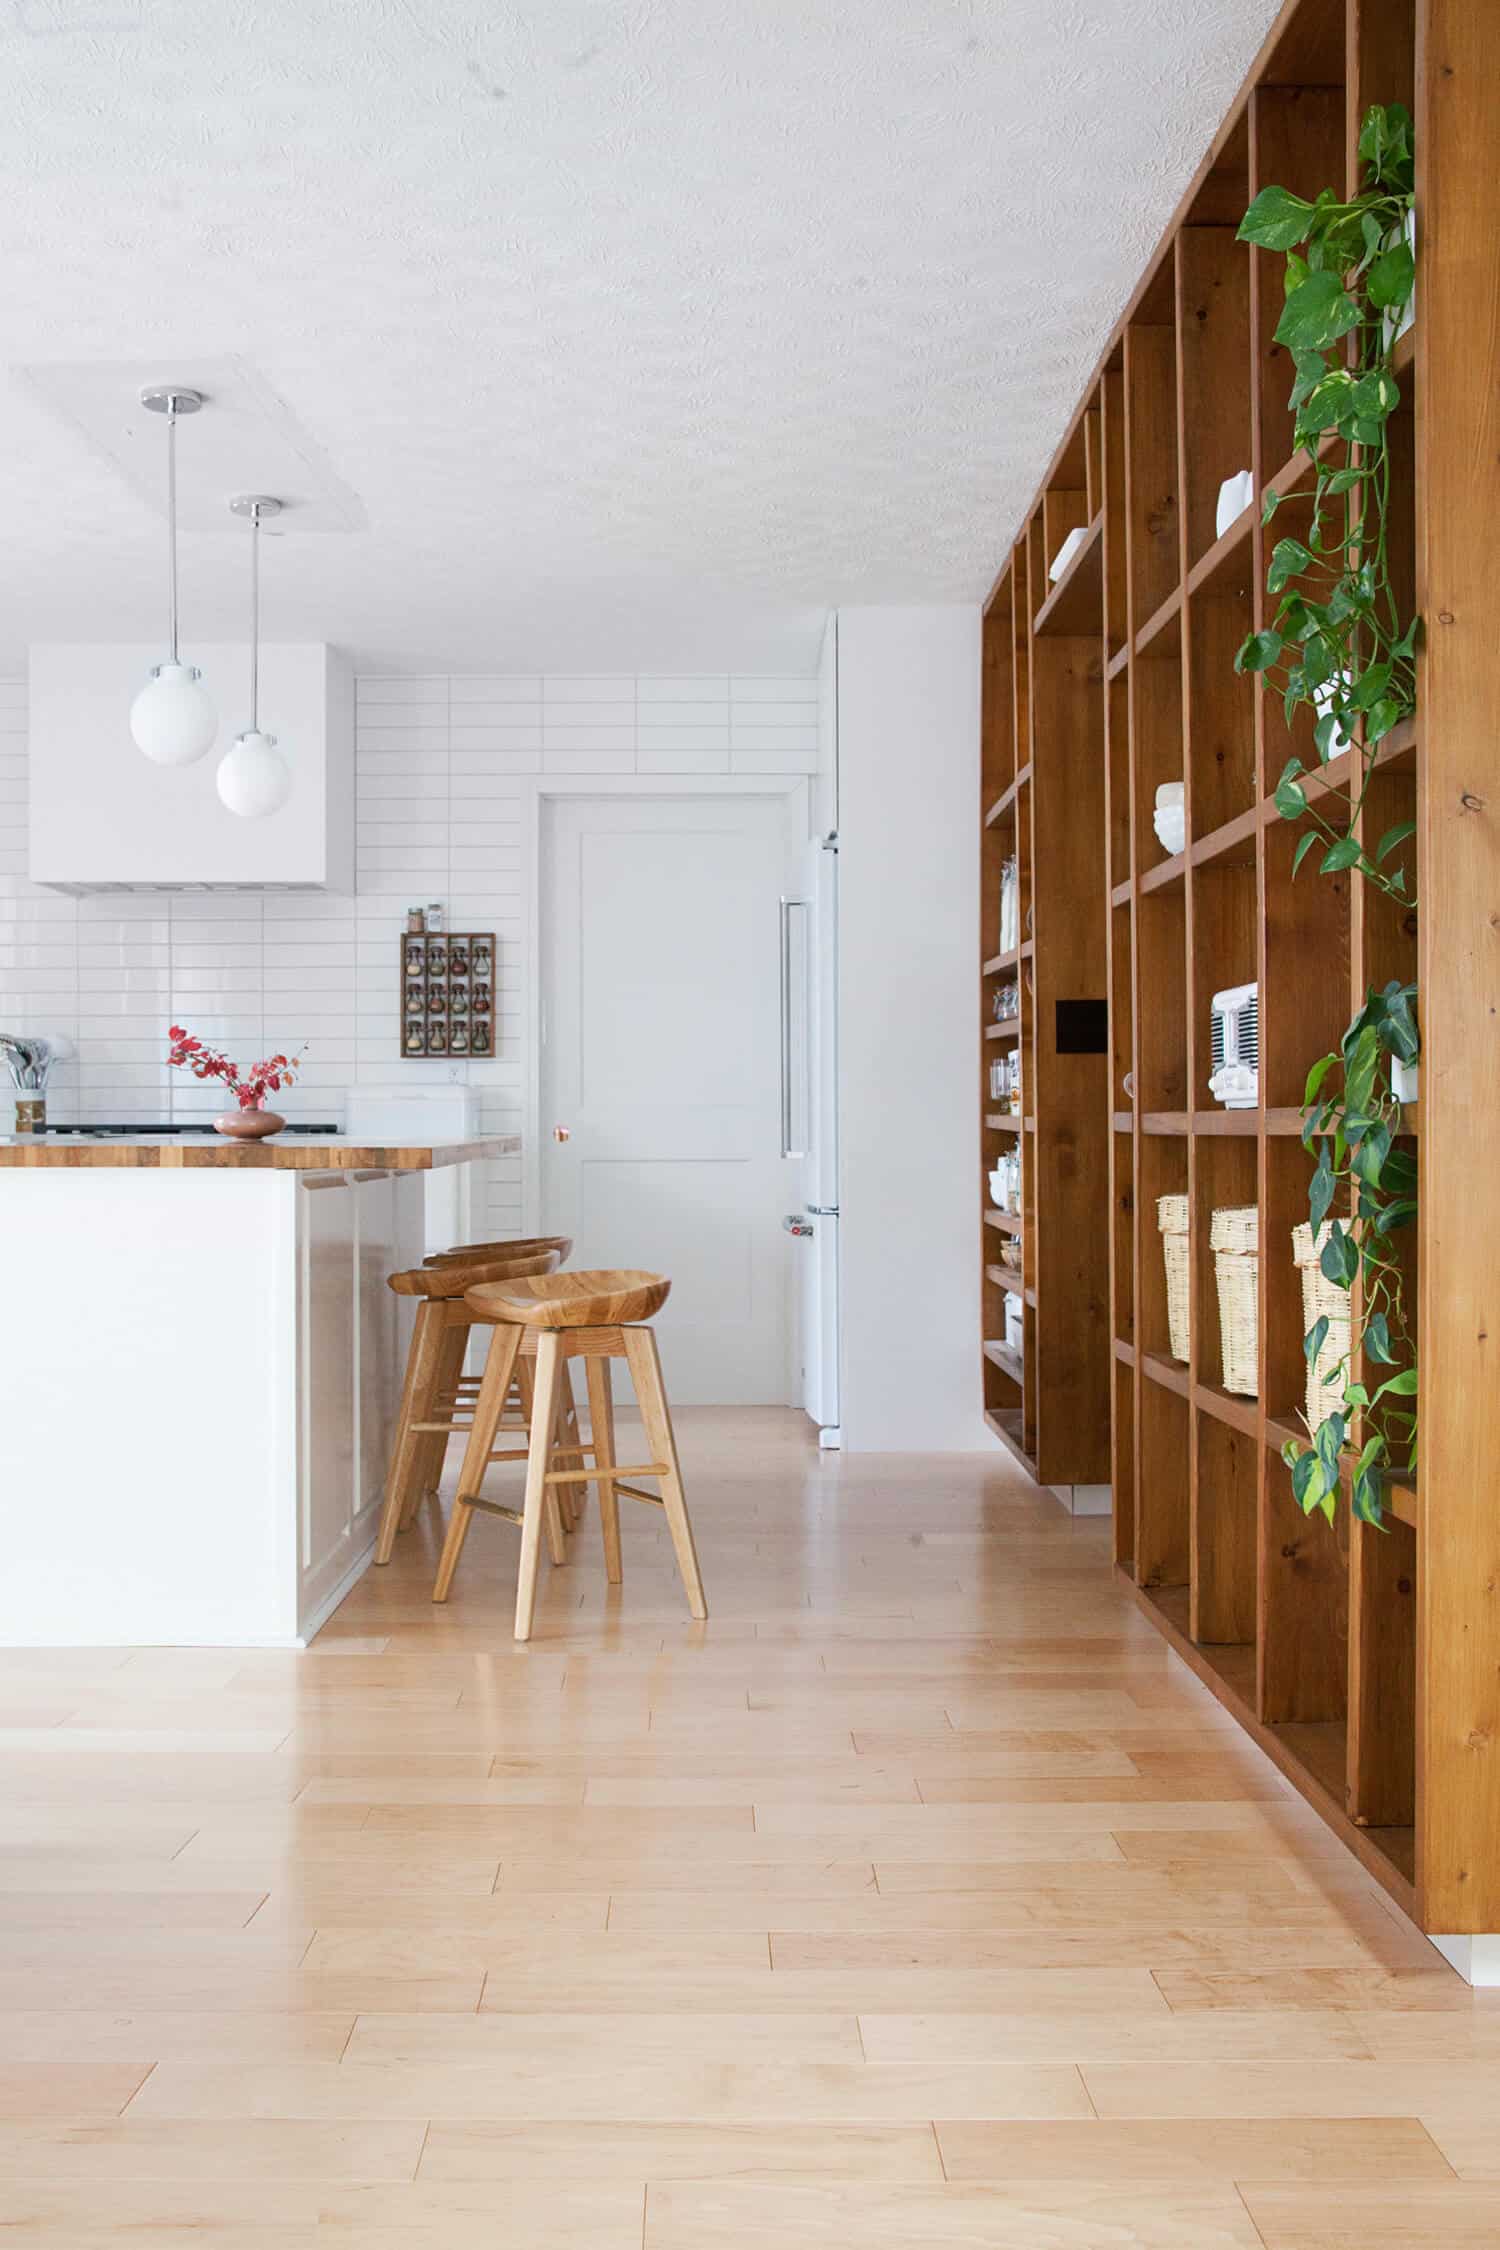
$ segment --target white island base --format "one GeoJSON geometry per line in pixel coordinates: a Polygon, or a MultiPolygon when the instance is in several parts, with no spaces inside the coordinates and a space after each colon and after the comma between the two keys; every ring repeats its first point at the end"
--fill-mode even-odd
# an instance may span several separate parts
{"type": "MultiPolygon", "coordinates": [[[[195,1170],[67,1166],[0,1171],[0,1489],[5,1563],[0,1573],[0,1646],[304,1645],[370,1562],[410,1323],[385,1276],[423,1257],[428,1169],[221,1169],[209,1163],[195,1170]]],[[[469,1176],[464,1163],[441,1175],[456,1187],[469,1176]]]]}

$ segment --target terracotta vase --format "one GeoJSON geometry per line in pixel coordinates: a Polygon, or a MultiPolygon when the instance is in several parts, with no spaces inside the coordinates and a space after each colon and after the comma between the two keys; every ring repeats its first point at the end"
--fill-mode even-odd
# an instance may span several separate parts
{"type": "Polygon", "coordinates": [[[238,1109],[223,1114],[214,1120],[214,1130],[228,1137],[247,1140],[258,1140],[275,1134],[285,1128],[286,1120],[279,1114],[264,1108],[238,1109]]]}

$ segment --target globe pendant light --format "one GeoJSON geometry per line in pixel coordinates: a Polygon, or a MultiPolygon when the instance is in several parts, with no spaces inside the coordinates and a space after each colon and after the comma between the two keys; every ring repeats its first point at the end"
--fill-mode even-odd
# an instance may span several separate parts
{"type": "Polygon", "coordinates": [[[197,669],[180,661],[178,643],[177,545],[176,532],[176,428],[179,417],[197,412],[203,403],[200,392],[176,386],[161,386],[142,391],[141,403],[148,411],[167,417],[170,650],[168,661],[156,667],[131,704],[130,729],[135,744],[146,757],[166,767],[192,764],[210,749],[217,731],[217,716],[197,669]]]}
{"type": "Polygon", "coordinates": [[[259,544],[261,521],[276,516],[282,508],[280,500],[262,496],[245,496],[230,501],[232,513],[250,518],[251,533],[250,724],[222,760],[215,775],[218,794],[229,811],[243,818],[262,818],[279,810],[289,799],[294,781],[290,769],[277,747],[275,737],[259,730],[258,709],[259,544]]]}

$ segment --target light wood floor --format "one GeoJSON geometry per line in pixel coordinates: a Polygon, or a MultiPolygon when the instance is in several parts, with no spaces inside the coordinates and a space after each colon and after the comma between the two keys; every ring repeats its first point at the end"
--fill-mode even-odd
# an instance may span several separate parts
{"type": "Polygon", "coordinates": [[[1110,1582],[1103,1523],[1071,1523],[1002,1460],[820,1460],[789,1414],[682,1415],[680,1430],[713,1618],[687,1622],[660,1517],[626,1504],[626,1582],[607,1591],[592,1518],[567,1569],[545,1579],[536,1640],[510,1641],[515,1534],[481,1518],[448,1609],[429,1604],[437,1525],[424,1523],[359,1589],[310,1652],[9,1653],[0,1658],[0,2238],[9,2250],[191,2241],[201,2250],[759,2250],[759,2245],[960,2250],[1394,2250],[1500,2244],[1500,2008],[1470,1994],[1250,1749],[1110,1582]]]}

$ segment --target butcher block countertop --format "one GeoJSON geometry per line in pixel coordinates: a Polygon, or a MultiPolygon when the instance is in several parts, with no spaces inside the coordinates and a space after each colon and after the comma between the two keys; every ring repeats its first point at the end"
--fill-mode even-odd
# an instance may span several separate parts
{"type": "Polygon", "coordinates": [[[331,1134],[301,1135],[289,1130],[261,1142],[241,1141],[213,1133],[178,1136],[122,1135],[100,1140],[72,1134],[0,1135],[0,1168],[255,1169],[319,1172],[377,1171],[424,1172],[470,1161],[492,1159],[519,1152],[521,1141],[515,1134],[398,1146],[369,1145],[331,1134]]]}

